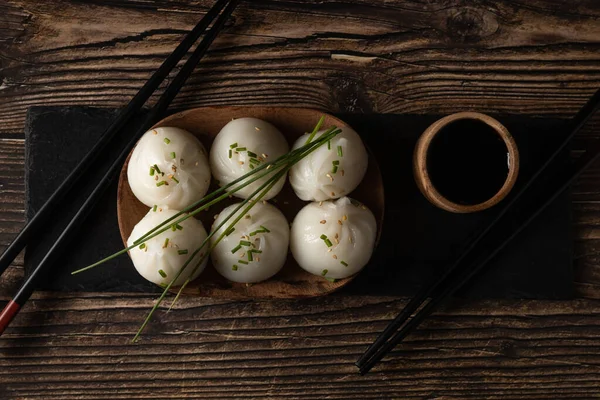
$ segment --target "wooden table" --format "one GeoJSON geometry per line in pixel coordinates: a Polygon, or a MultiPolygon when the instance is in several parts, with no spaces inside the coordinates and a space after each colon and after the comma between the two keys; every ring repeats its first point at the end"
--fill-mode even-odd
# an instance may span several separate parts
{"type": "MultiPolygon", "coordinates": [[[[372,297],[327,297],[315,300],[243,302],[183,299],[172,313],[160,313],[138,345],[128,343],[155,298],[148,295],[87,293],[38,293],[0,340],[0,399],[123,399],[128,398],[277,399],[413,399],[487,398],[502,399],[587,398],[600,395],[600,179],[600,165],[579,180],[573,198],[576,240],[575,270],[578,299],[571,301],[455,301],[430,319],[368,377],[357,376],[353,362],[407,299],[372,297]]],[[[450,113],[462,110],[568,117],[600,86],[600,5],[595,1],[381,1],[247,1],[237,9],[232,20],[174,105],[179,109],[207,105],[260,104],[310,107],[330,111],[393,113],[450,113]]],[[[24,223],[23,123],[28,105],[81,105],[122,107],[213,2],[206,0],[92,0],[88,1],[4,0],[0,4],[0,244],[5,247],[24,223]]],[[[20,257],[0,282],[3,301],[13,292],[24,274],[20,257]]],[[[599,117],[575,142],[575,153],[600,133],[599,117]]]]}

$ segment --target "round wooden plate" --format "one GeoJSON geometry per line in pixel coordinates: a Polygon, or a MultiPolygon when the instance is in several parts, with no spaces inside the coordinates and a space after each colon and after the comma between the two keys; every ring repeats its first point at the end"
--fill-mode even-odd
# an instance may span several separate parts
{"type": "MultiPolygon", "coordinates": [[[[188,295],[234,299],[245,298],[296,298],[320,296],[330,293],[344,286],[355,277],[351,277],[331,283],[320,276],[312,275],[299,267],[290,253],[286,263],[280,272],[266,281],[253,284],[243,284],[231,282],[220,276],[212,266],[210,261],[200,276],[185,289],[184,293],[188,295]]],[[[154,127],[176,127],[184,129],[195,135],[209,151],[214,138],[225,124],[233,118],[252,117],[263,119],[275,125],[284,135],[290,145],[301,135],[312,130],[319,119],[324,113],[317,110],[294,108],[256,107],[203,107],[189,110],[172,115],[157,123],[154,127]]],[[[124,244],[135,226],[150,209],[135,198],[128,183],[127,172],[128,158],[121,171],[118,186],[117,204],[118,220],[121,236],[124,244]]],[[[374,156],[370,153],[368,170],[361,184],[349,196],[363,202],[374,214],[378,224],[377,242],[382,228],[384,209],[384,194],[382,177],[374,156]]],[[[297,198],[287,181],[280,194],[269,201],[282,211],[290,223],[299,210],[308,203],[297,198]]],[[[215,215],[227,206],[242,200],[234,198],[225,200],[206,211],[201,212],[199,217],[207,231],[211,228],[215,215]]],[[[335,125],[339,127],[348,126],[344,122],[326,113],[324,127],[335,125]]],[[[217,188],[213,181],[209,192],[217,188]]]]}

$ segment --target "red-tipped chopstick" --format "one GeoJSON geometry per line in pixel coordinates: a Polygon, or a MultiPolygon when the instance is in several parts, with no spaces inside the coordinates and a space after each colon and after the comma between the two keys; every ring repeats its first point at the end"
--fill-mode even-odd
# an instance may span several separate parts
{"type": "Polygon", "coordinates": [[[530,208],[530,214],[522,217],[520,222],[510,227],[512,234],[503,240],[479,262],[471,263],[464,273],[456,278],[458,271],[464,268],[465,262],[480,247],[480,243],[493,231],[498,231],[498,226],[519,207],[530,198],[535,195],[531,189],[541,181],[541,177],[574,137],[600,107],[600,90],[598,90],[569,123],[570,132],[562,143],[548,159],[516,194],[494,219],[467,248],[456,261],[447,268],[442,275],[438,277],[415,296],[358,360],[356,364],[361,374],[365,374],[418,325],[426,316],[430,314],[441,301],[452,294],[461,287],[482,268],[542,211],[571,184],[574,179],[596,159],[600,156],[600,144],[592,150],[588,151],[579,159],[576,169],[569,175],[558,181],[563,183],[554,192],[550,192],[547,200],[534,201],[534,208],[530,208]],[[424,307],[407,323],[411,315],[422,306],[424,307]],[[425,305],[428,299],[432,299],[425,305]],[[401,330],[396,332],[403,325],[401,330]]]}
{"type": "MultiPolygon", "coordinates": [[[[240,0],[219,0],[198,25],[204,28],[199,32],[193,32],[197,39],[211,23],[225,5],[228,5],[172,81],[136,131],[132,138],[111,165],[107,173],[97,182],[91,182],[86,185],[92,191],[69,224],[64,228],[59,237],[42,260],[34,269],[13,298],[5,307],[0,314],[0,336],[22,306],[29,298],[35,289],[39,280],[45,276],[51,266],[58,258],[67,244],[80,227],[89,213],[117,174],[127,156],[141,135],[163,116],[169,105],[206,52],[210,45],[224,26],[226,21],[237,5],[240,0]]],[[[175,66],[185,53],[185,50],[173,64],[175,66]]],[[[130,117],[141,108],[141,103],[138,108],[131,111],[130,117]]],[[[184,41],[188,39],[190,32],[184,41]]],[[[181,44],[176,50],[180,50],[181,44]]],[[[187,48],[191,47],[192,41],[187,48]]]]}

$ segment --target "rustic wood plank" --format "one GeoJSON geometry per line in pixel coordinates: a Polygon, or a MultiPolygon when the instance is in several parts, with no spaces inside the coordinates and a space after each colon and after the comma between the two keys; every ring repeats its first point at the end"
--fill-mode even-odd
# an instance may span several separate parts
{"type": "MultiPolygon", "coordinates": [[[[589,299],[564,302],[530,301],[453,301],[431,318],[367,378],[358,376],[352,363],[406,302],[397,298],[333,296],[305,301],[247,302],[183,299],[171,313],[161,311],[138,345],[129,341],[154,300],[148,295],[97,293],[37,293],[0,340],[0,398],[13,399],[240,399],[377,399],[472,398],[503,399],[592,398],[600,392],[600,318],[600,253],[600,163],[588,171],[573,188],[576,243],[575,270],[578,295],[589,299]]],[[[332,111],[404,113],[448,113],[468,109],[492,112],[569,117],[600,84],[600,7],[592,0],[575,2],[542,0],[485,2],[376,0],[319,1],[261,0],[242,4],[206,59],[174,104],[179,109],[197,106],[254,104],[300,106],[332,111]]],[[[123,106],[213,1],[209,0],[108,0],[78,1],[8,0],[0,4],[0,251],[24,223],[23,126],[27,106],[33,105],[68,105],[123,106]]],[[[23,276],[21,257],[0,281],[0,298],[7,299],[23,276]]],[[[573,152],[576,157],[600,134],[599,117],[574,141],[573,152]]]]}

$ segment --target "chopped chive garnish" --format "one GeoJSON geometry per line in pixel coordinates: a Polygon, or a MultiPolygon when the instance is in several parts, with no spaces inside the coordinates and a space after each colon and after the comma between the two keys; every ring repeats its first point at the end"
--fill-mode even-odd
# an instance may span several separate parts
{"type": "Polygon", "coordinates": [[[177,230],[183,230],[183,227],[181,225],[177,224],[175,226],[177,230]]]}
{"type": "Polygon", "coordinates": [[[235,151],[239,152],[243,151],[245,151],[248,149],[245,147],[239,147],[235,148],[235,151]]]}
{"type": "Polygon", "coordinates": [[[262,250],[255,249],[252,249],[248,251],[252,253],[256,253],[258,254],[262,253],[262,250]]]}
{"type": "Polygon", "coordinates": [[[263,229],[263,231],[268,233],[271,231],[262,225],[259,226],[263,229]]]}
{"type": "Polygon", "coordinates": [[[332,172],[333,174],[337,173],[338,169],[338,166],[337,165],[333,165],[332,172]]]}
{"type": "Polygon", "coordinates": [[[153,212],[156,212],[157,210],[157,205],[154,205],[153,208],[153,212]]]}
{"type": "Polygon", "coordinates": [[[251,246],[251,242],[249,241],[240,241],[239,244],[243,246],[251,246]]]}
{"type": "Polygon", "coordinates": [[[325,277],[326,280],[332,283],[335,283],[336,281],[336,279],[328,277],[325,277]]]}
{"type": "Polygon", "coordinates": [[[163,248],[166,248],[167,247],[169,242],[169,238],[166,238],[163,245],[163,248]]]}
{"type": "Polygon", "coordinates": [[[181,249],[183,250],[178,250],[178,254],[181,255],[183,255],[188,254],[188,250],[186,249],[181,249]]]}
{"type": "Polygon", "coordinates": [[[170,155],[172,159],[175,159],[176,157],[176,153],[175,152],[171,152],[170,155]]]}
{"type": "Polygon", "coordinates": [[[327,236],[324,234],[323,234],[319,237],[323,240],[327,239],[327,236]]]}
{"type": "Polygon", "coordinates": [[[176,231],[176,226],[175,225],[171,225],[171,227],[172,231],[176,231]]]}
{"type": "Polygon", "coordinates": [[[158,172],[159,174],[163,174],[162,173],[157,165],[156,164],[153,166],[157,173],[158,172]]]}
{"type": "Polygon", "coordinates": [[[253,169],[251,170],[255,169],[255,168],[254,164],[249,164],[250,169],[253,169]]]}
{"type": "Polygon", "coordinates": [[[331,150],[331,141],[329,141],[328,140],[327,145],[328,150],[331,150]]]}
{"type": "Polygon", "coordinates": [[[328,270],[326,269],[324,269],[321,274],[323,276],[325,276],[328,272],[328,270]]]}
{"type": "Polygon", "coordinates": [[[342,146],[338,145],[337,148],[337,152],[338,156],[343,157],[343,151],[342,146]]]}
{"type": "Polygon", "coordinates": [[[161,277],[166,278],[167,276],[167,274],[161,269],[159,269],[158,272],[161,276],[161,277]]]}
{"type": "Polygon", "coordinates": [[[232,152],[231,148],[228,152],[229,159],[230,158],[232,158],[232,152]]]}
{"type": "Polygon", "coordinates": [[[238,266],[237,265],[233,265],[232,268],[233,271],[237,271],[238,270],[238,266]]]}
{"type": "Polygon", "coordinates": [[[243,260],[238,260],[238,263],[246,265],[250,264],[246,261],[244,260],[243,260]]]}
{"type": "Polygon", "coordinates": [[[255,164],[260,164],[260,161],[258,159],[254,158],[251,158],[249,159],[250,163],[255,164]]]}
{"type": "Polygon", "coordinates": [[[163,288],[167,288],[168,285],[166,283],[162,283],[162,281],[159,285],[163,288]]]}
{"type": "Polygon", "coordinates": [[[179,180],[177,178],[173,177],[171,179],[177,183],[179,183],[179,180]]]}
{"type": "Polygon", "coordinates": [[[332,247],[332,243],[329,239],[325,239],[324,241],[327,246],[328,247],[332,247]]]}
{"type": "Polygon", "coordinates": [[[166,144],[170,144],[171,141],[169,140],[171,139],[165,138],[164,137],[164,141],[166,144]]]}
{"type": "Polygon", "coordinates": [[[253,152],[249,151],[247,151],[247,153],[249,157],[253,157],[256,158],[257,156],[257,154],[253,152]]]}
{"type": "Polygon", "coordinates": [[[154,168],[152,167],[150,167],[149,174],[150,176],[154,176],[155,172],[154,168]]]}
{"type": "Polygon", "coordinates": [[[248,251],[247,254],[248,261],[253,261],[252,252],[250,251],[248,251]]]}
{"type": "Polygon", "coordinates": [[[236,143],[234,143],[231,145],[230,146],[231,149],[236,148],[238,145],[237,141],[236,143]]]}
{"type": "Polygon", "coordinates": [[[339,165],[339,160],[333,160],[332,163],[334,165],[339,165]]]}
{"type": "Polygon", "coordinates": [[[343,260],[339,262],[346,267],[349,265],[344,261],[343,260]]]}
{"type": "Polygon", "coordinates": [[[235,248],[231,250],[232,255],[233,254],[235,253],[243,247],[239,244],[235,247],[235,248]]]}
{"type": "Polygon", "coordinates": [[[226,234],[224,235],[228,236],[235,231],[235,227],[232,227],[224,233],[226,234]]]}
{"type": "Polygon", "coordinates": [[[143,249],[146,248],[146,244],[144,243],[142,243],[139,247],[139,249],[143,249]]]}
{"type": "Polygon", "coordinates": [[[167,184],[167,182],[163,180],[163,181],[158,182],[157,181],[156,186],[159,187],[167,184]]]}

